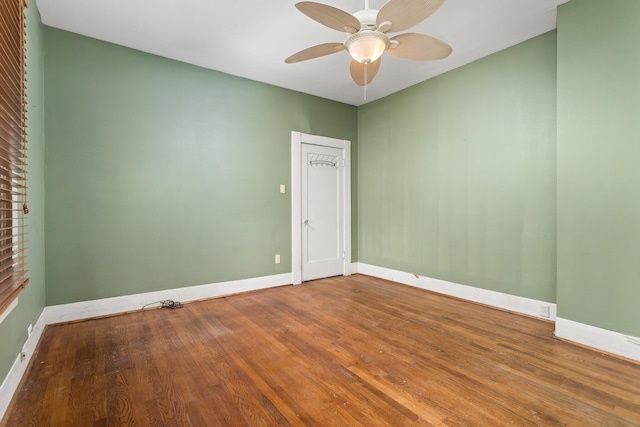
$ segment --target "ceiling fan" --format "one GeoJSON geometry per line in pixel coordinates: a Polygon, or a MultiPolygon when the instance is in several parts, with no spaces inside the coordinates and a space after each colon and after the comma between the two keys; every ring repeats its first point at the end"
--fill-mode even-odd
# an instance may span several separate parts
{"type": "Polygon", "coordinates": [[[379,10],[369,8],[369,0],[365,0],[365,9],[352,14],[328,5],[307,1],[296,3],[296,8],[309,17],[330,28],[347,33],[347,37],[344,43],[325,43],[304,49],[292,55],[285,60],[286,63],[294,63],[324,56],[345,50],[351,55],[350,74],[355,83],[364,87],[371,82],[379,70],[382,53],[386,51],[396,57],[414,60],[433,60],[447,58],[453,49],[446,43],[434,37],[417,33],[405,33],[390,37],[386,34],[407,30],[430,16],[443,4],[445,0],[390,0],[379,10]]]}

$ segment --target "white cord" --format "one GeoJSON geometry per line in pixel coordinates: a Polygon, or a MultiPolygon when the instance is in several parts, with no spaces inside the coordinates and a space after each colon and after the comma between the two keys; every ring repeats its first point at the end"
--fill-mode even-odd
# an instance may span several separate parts
{"type": "Polygon", "coordinates": [[[364,63],[364,99],[366,102],[367,84],[368,84],[367,71],[368,63],[364,63]]]}

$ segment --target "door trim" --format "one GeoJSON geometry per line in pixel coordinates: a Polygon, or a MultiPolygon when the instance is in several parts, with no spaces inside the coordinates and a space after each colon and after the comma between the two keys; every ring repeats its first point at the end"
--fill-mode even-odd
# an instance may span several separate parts
{"type": "Polygon", "coordinates": [[[307,144],[343,149],[344,183],[344,245],[345,255],[343,265],[343,276],[351,275],[351,168],[350,141],[306,134],[300,132],[292,131],[291,136],[291,183],[292,231],[292,276],[293,284],[302,284],[302,228],[301,173],[301,161],[302,143],[307,144]]]}

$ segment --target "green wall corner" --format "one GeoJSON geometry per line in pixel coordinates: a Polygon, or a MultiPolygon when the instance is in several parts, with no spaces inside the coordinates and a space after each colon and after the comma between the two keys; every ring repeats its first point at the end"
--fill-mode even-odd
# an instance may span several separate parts
{"type": "Polygon", "coordinates": [[[291,195],[279,195],[279,184],[290,186],[291,130],[349,140],[357,146],[357,111],[355,107],[185,64],[45,26],[47,141],[46,197],[47,211],[47,305],[51,305],[291,272],[291,195]],[[274,254],[281,254],[283,263],[274,265],[274,254]]]}
{"type": "Polygon", "coordinates": [[[552,31],[518,45],[359,108],[358,199],[359,206],[358,227],[359,261],[439,279],[554,303],[556,295],[555,211],[556,123],[556,32],[552,31]]]}
{"type": "Polygon", "coordinates": [[[640,263],[640,153],[638,113],[640,109],[640,27],[637,22],[640,15],[640,2],[629,0],[606,2],[595,0],[573,0],[559,8],[558,21],[558,264],[558,316],[570,320],[640,337],[640,263]]]}

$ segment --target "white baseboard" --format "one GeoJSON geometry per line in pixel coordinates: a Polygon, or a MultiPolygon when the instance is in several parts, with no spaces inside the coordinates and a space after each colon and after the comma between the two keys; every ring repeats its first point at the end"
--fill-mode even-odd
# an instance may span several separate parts
{"type": "Polygon", "coordinates": [[[184,302],[216,297],[243,292],[291,284],[292,280],[291,273],[246,279],[173,289],[87,301],[45,307],[47,325],[127,312],[141,309],[146,304],[169,299],[184,302]]]}
{"type": "Polygon", "coordinates": [[[562,318],[556,318],[555,335],[558,337],[613,354],[637,361],[640,361],[640,337],[631,336],[562,318]]]}
{"type": "Polygon", "coordinates": [[[459,298],[543,319],[553,321],[556,317],[557,308],[556,304],[498,292],[431,278],[391,269],[360,263],[354,263],[352,271],[416,287],[459,298]],[[549,317],[540,316],[543,305],[549,308],[549,317]]]}
{"type": "Polygon", "coordinates": [[[14,395],[34,353],[46,325],[44,309],[33,328],[31,335],[24,344],[22,352],[25,356],[19,355],[15,361],[0,387],[0,420],[2,419],[14,395]]]}

